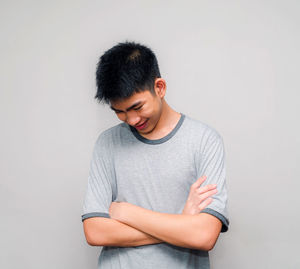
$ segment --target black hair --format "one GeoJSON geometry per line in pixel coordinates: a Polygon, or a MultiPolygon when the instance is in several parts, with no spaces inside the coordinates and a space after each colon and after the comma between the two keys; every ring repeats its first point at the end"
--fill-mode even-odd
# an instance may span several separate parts
{"type": "Polygon", "coordinates": [[[156,78],[161,78],[156,56],[151,49],[138,43],[126,41],[118,44],[108,50],[101,56],[97,65],[96,76],[97,91],[95,98],[99,101],[108,104],[112,101],[125,99],[133,95],[134,93],[149,90],[153,96],[155,96],[154,83],[156,78]]]}

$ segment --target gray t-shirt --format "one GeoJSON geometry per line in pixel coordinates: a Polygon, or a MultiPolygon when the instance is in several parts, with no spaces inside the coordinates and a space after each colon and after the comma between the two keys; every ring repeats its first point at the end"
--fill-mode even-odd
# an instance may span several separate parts
{"type": "MultiPolygon", "coordinates": [[[[202,175],[208,176],[202,185],[217,184],[217,193],[212,197],[213,201],[202,211],[215,216],[222,221],[222,232],[227,232],[229,224],[227,206],[227,194],[225,165],[224,161],[225,155],[224,147],[222,138],[216,130],[206,124],[181,113],[181,117],[176,126],[169,134],[160,139],[150,140],[140,135],[136,129],[123,122],[102,132],[95,143],[83,208],[82,220],[92,217],[104,217],[109,218],[109,208],[112,201],[124,201],[155,211],[163,213],[181,214],[189,194],[191,185],[202,175]]],[[[166,243],[148,245],[128,247],[104,246],[99,256],[98,268],[105,269],[116,269],[120,268],[141,269],[165,268],[170,269],[209,269],[209,255],[207,251],[186,248],[166,243]]]]}

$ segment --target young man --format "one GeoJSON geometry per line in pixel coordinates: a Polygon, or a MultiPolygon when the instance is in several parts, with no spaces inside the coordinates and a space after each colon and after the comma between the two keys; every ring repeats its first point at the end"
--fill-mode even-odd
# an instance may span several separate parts
{"type": "Polygon", "coordinates": [[[216,130],[204,123],[176,111],[169,106],[164,98],[166,91],[166,83],[160,74],[156,57],[148,47],[131,41],[118,44],[104,53],[99,60],[96,74],[97,82],[97,93],[95,98],[108,104],[122,122],[102,132],[95,143],[84,204],[82,218],[86,240],[91,246],[104,246],[99,256],[98,267],[102,269],[111,268],[149,269],[154,268],[209,268],[209,258],[208,251],[213,248],[220,233],[228,231],[227,192],[225,179],[224,148],[222,137],[216,130]]]}

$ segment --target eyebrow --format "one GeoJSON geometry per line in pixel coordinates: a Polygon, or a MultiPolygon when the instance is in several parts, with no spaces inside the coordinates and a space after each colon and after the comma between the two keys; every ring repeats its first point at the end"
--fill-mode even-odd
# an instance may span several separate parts
{"type": "MultiPolygon", "coordinates": [[[[131,106],[126,109],[126,111],[128,111],[137,106],[141,104],[142,102],[143,101],[139,101],[135,103],[131,106]]],[[[123,111],[121,110],[115,109],[113,106],[110,106],[111,109],[115,111],[123,111]]]]}

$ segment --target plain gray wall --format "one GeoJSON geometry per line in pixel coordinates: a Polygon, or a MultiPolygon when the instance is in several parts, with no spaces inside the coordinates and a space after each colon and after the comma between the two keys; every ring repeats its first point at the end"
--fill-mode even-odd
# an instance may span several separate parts
{"type": "Polygon", "coordinates": [[[230,227],[228,233],[221,234],[215,248],[210,252],[212,269],[300,268],[299,247],[299,156],[300,137],[299,118],[299,72],[300,68],[299,1],[89,1],[1,1],[0,11],[1,31],[0,54],[1,94],[0,98],[1,116],[1,180],[0,199],[1,213],[0,268],[96,268],[100,247],[91,247],[85,241],[81,219],[82,207],[93,145],[100,132],[119,123],[117,116],[106,106],[98,104],[95,99],[95,68],[99,56],[118,42],[128,40],[140,42],[151,47],[158,57],[162,76],[167,82],[166,100],[176,111],[184,113],[216,128],[224,139],[229,197],[230,227]]]}

